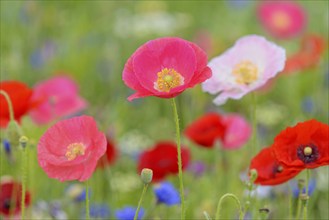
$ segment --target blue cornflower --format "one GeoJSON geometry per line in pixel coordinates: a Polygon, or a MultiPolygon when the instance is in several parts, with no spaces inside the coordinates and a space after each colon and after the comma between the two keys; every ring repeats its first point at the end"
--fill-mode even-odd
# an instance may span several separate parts
{"type": "MultiPolygon", "coordinates": [[[[108,219],[110,216],[110,209],[107,204],[92,204],[90,207],[90,216],[91,218],[95,218],[108,219]]],[[[87,217],[86,216],[85,210],[83,210],[83,218],[87,217]]]]}
{"type": "Polygon", "coordinates": [[[163,182],[158,185],[154,187],[154,192],[156,196],[159,203],[163,203],[169,206],[173,205],[180,204],[180,197],[179,193],[175,188],[170,182],[163,182]]]}
{"type": "MultiPolygon", "coordinates": [[[[137,208],[131,206],[127,206],[123,208],[118,210],[115,212],[115,216],[117,220],[133,220],[134,218],[135,213],[137,208]]],[[[144,215],[144,210],[145,209],[141,208],[138,214],[137,220],[141,220],[143,215],[144,215]]]]}
{"type": "Polygon", "coordinates": [[[315,108],[314,103],[314,102],[311,97],[305,97],[302,101],[301,105],[302,109],[305,113],[314,113],[315,108]]]}
{"type": "Polygon", "coordinates": [[[7,155],[10,155],[11,153],[11,146],[10,142],[6,139],[4,139],[3,142],[3,146],[5,151],[7,155]]]}
{"type": "MultiPolygon", "coordinates": [[[[292,180],[291,182],[290,180],[290,184],[292,189],[292,193],[295,198],[298,198],[299,194],[298,182],[296,180],[292,180]]],[[[311,178],[309,181],[308,186],[308,194],[310,197],[314,191],[316,187],[316,182],[315,178],[311,178]]],[[[302,191],[302,193],[306,193],[306,188],[304,187],[302,191]]]]}

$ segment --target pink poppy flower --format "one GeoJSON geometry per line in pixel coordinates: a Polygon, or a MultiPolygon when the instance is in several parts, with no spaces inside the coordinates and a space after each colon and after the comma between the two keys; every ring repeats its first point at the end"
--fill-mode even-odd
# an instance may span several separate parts
{"type": "Polygon", "coordinates": [[[250,138],[252,129],[250,125],[245,119],[245,118],[237,114],[229,114],[225,116],[224,116],[222,120],[226,128],[225,130],[225,134],[222,140],[222,145],[224,149],[232,150],[233,149],[237,149],[243,146],[249,139],[250,138]]]}
{"type": "Polygon", "coordinates": [[[56,118],[71,115],[82,110],[86,108],[87,104],[85,100],[78,95],[78,87],[74,81],[66,76],[58,76],[51,79],[38,83],[34,88],[34,92],[31,100],[40,104],[37,107],[31,110],[30,113],[31,118],[38,124],[44,124],[48,123],[56,118]]]}
{"type": "Polygon", "coordinates": [[[202,85],[203,91],[213,94],[220,94],[214,99],[214,103],[218,105],[224,104],[229,98],[236,99],[240,99],[246,94],[262,86],[270,79],[277,75],[284,67],[286,57],[284,49],[267,40],[263,37],[255,35],[251,35],[240,38],[234,46],[221,55],[212,59],[208,64],[212,71],[212,77],[205,81],[202,85]]]}
{"type": "Polygon", "coordinates": [[[91,177],[92,174],[96,167],[99,158],[105,153],[107,144],[106,137],[102,132],[98,131],[96,123],[92,117],[88,116],[79,116],[64,120],[57,123],[46,131],[41,138],[38,144],[38,161],[40,165],[50,178],[54,178],[61,181],[74,180],[84,181],[91,177]]]}
{"type": "Polygon", "coordinates": [[[207,66],[207,55],[202,49],[195,44],[179,38],[169,37],[171,38],[161,38],[149,41],[145,44],[138,48],[128,60],[125,65],[122,78],[125,84],[137,92],[127,98],[130,101],[137,98],[151,96],[156,96],[162,98],[171,98],[177,96],[186,89],[194,86],[199,83],[203,82],[211,76],[211,71],[207,66]]]}
{"type": "Polygon", "coordinates": [[[257,10],[258,16],[261,22],[265,29],[266,29],[272,34],[276,37],[281,38],[290,38],[295,36],[302,32],[302,31],[306,25],[306,14],[304,9],[297,2],[289,1],[263,1],[259,6],[257,10]]]}

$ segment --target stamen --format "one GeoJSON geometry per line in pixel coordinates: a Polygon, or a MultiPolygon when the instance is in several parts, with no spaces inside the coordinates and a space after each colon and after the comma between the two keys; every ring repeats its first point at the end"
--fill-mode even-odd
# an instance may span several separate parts
{"type": "Polygon", "coordinates": [[[171,89],[172,89],[179,86],[184,84],[184,77],[172,68],[168,69],[169,68],[163,68],[160,73],[159,71],[157,74],[158,78],[156,82],[154,82],[154,88],[159,91],[161,92],[165,92],[169,93],[171,89]]]}
{"type": "Polygon", "coordinates": [[[297,148],[297,157],[306,164],[311,163],[315,161],[319,158],[319,152],[317,146],[313,144],[308,144],[306,145],[302,145],[297,148]]]}
{"type": "Polygon", "coordinates": [[[280,29],[284,29],[290,26],[291,22],[291,20],[289,16],[284,12],[280,11],[277,12],[272,15],[272,19],[274,26],[275,26],[280,29]]]}
{"type": "Polygon", "coordinates": [[[258,79],[258,69],[256,65],[250,61],[246,60],[247,61],[242,61],[234,66],[232,73],[235,77],[236,82],[240,84],[244,84],[246,85],[250,84],[258,79]]]}
{"type": "Polygon", "coordinates": [[[67,151],[65,155],[65,156],[69,161],[74,160],[77,156],[84,155],[85,153],[85,148],[86,148],[84,144],[82,143],[74,143],[70,144],[67,148],[67,151]]]}

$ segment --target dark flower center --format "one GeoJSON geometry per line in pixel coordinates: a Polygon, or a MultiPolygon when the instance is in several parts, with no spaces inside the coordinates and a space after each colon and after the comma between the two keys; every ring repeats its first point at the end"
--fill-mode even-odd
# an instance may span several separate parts
{"type": "Polygon", "coordinates": [[[5,199],[2,205],[4,210],[10,210],[11,202],[11,200],[7,198],[8,199],[5,199]]]}
{"type": "Polygon", "coordinates": [[[317,146],[313,144],[310,144],[306,145],[302,145],[297,148],[297,157],[301,160],[306,164],[311,163],[315,161],[319,158],[319,152],[317,146]]]}

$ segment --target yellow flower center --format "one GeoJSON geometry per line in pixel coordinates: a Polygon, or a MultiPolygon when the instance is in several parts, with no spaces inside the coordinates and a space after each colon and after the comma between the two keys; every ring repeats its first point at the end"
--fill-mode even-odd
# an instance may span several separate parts
{"type": "Polygon", "coordinates": [[[65,156],[69,161],[74,160],[77,156],[84,155],[85,153],[85,148],[86,148],[84,144],[82,143],[74,143],[70,144],[67,148],[67,151],[65,155],[65,156]]]}
{"type": "Polygon", "coordinates": [[[287,13],[280,11],[273,13],[272,18],[274,26],[280,29],[285,29],[291,25],[291,20],[289,16],[288,17],[287,13]]]}
{"type": "Polygon", "coordinates": [[[179,86],[184,84],[184,77],[172,68],[165,68],[158,72],[157,75],[158,77],[156,82],[154,82],[154,88],[159,91],[161,92],[165,92],[169,93],[171,89],[172,89],[179,86]]]}
{"type": "Polygon", "coordinates": [[[242,61],[234,66],[232,73],[235,77],[236,82],[240,84],[245,84],[247,85],[257,80],[258,78],[258,70],[257,66],[253,63],[249,61],[242,61]]]}
{"type": "Polygon", "coordinates": [[[308,146],[304,148],[304,155],[307,156],[311,155],[313,150],[312,149],[312,148],[308,146]]]}

